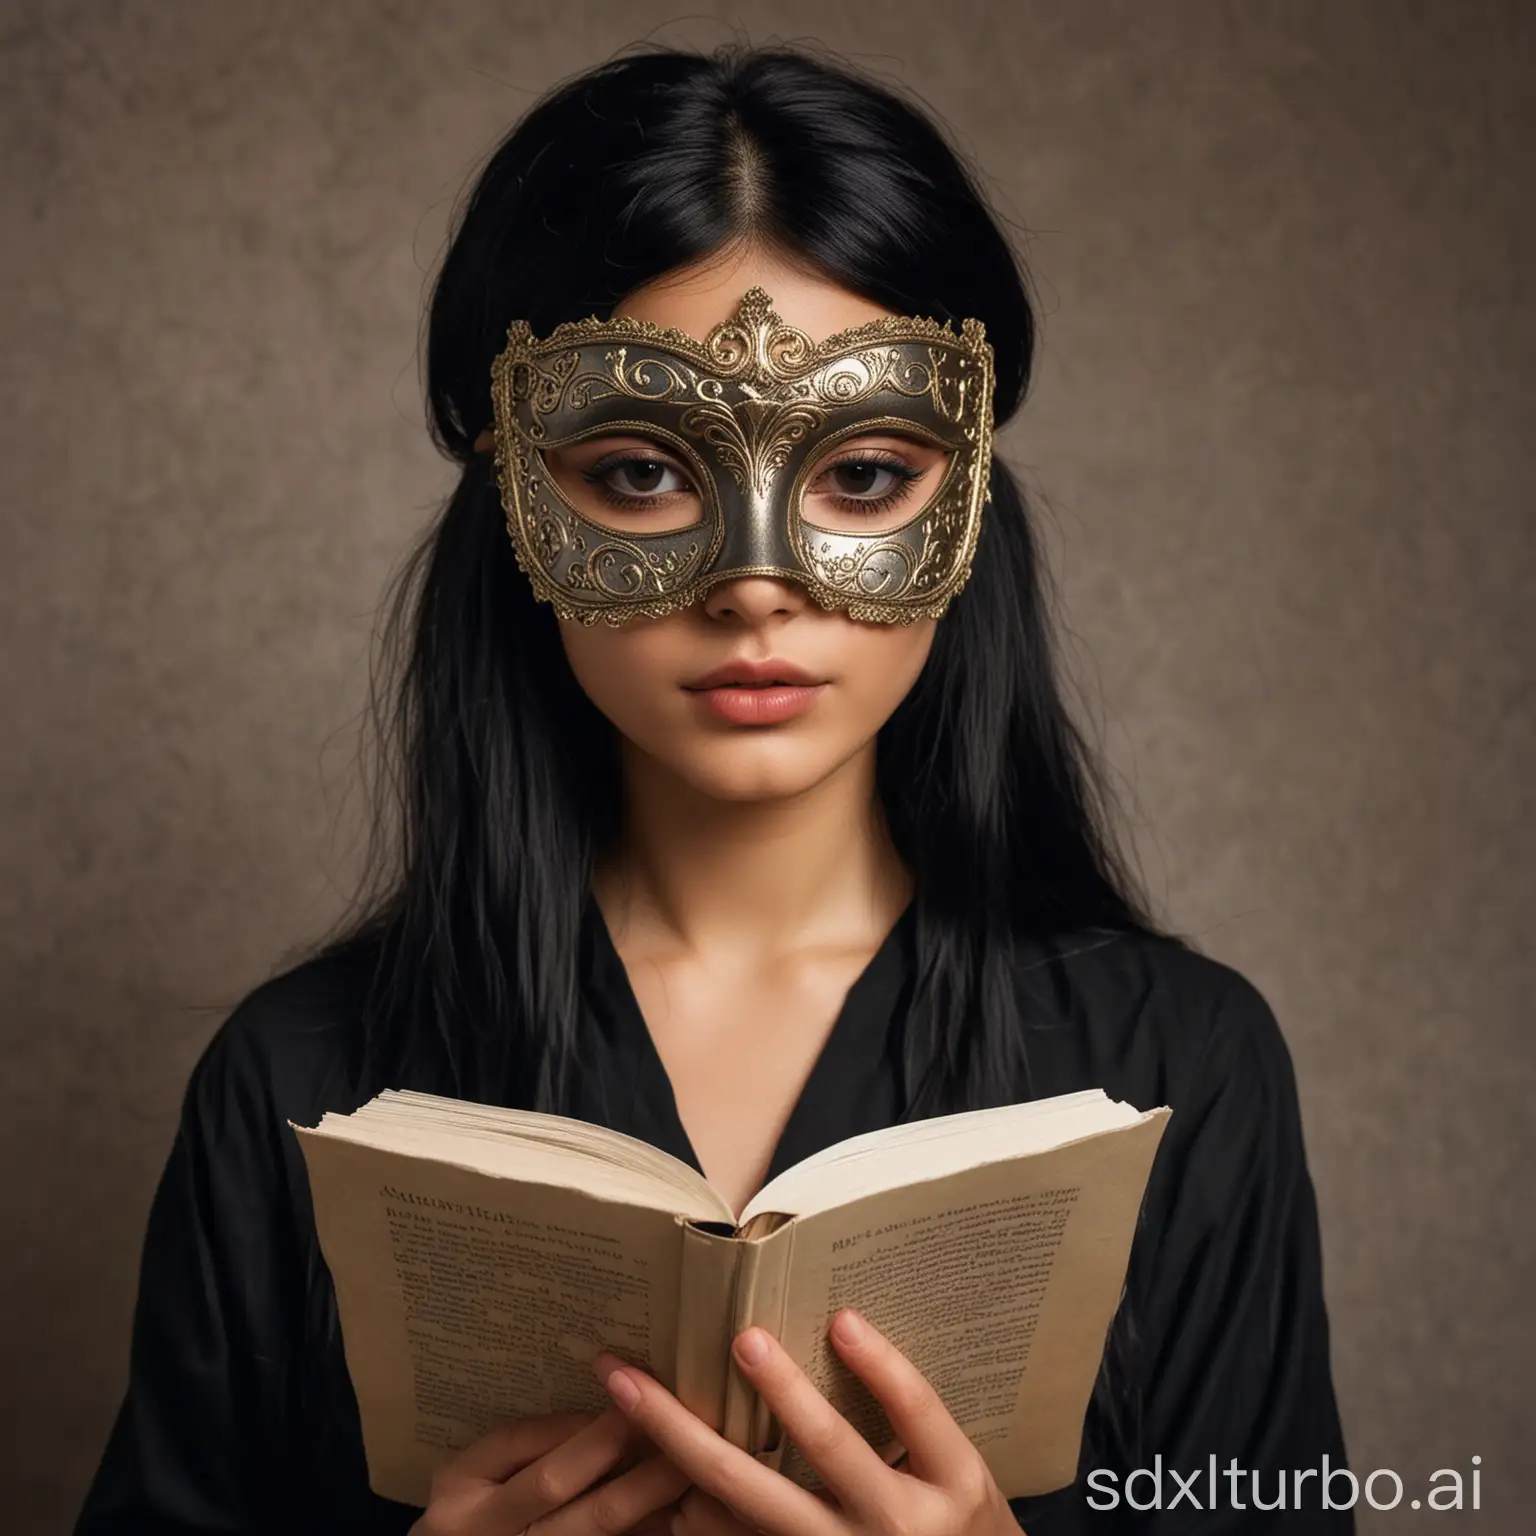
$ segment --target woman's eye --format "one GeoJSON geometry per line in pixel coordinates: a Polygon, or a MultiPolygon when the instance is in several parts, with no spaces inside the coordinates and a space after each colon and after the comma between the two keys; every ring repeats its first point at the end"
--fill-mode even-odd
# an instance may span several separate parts
{"type": "Polygon", "coordinates": [[[832,490],[846,498],[876,500],[902,488],[905,484],[919,477],[919,473],[904,465],[869,459],[852,459],[832,466],[825,472],[832,490]]]}
{"type": "Polygon", "coordinates": [[[663,460],[646,457],[633,457],[603,466],[589,473],[588,478],[623,496],[654,497],[689,490],[689,482],[677,468],[663,460]]]}

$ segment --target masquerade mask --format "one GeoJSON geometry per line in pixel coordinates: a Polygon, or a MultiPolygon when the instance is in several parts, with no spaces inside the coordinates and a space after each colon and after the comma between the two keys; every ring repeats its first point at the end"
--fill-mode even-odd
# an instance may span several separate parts
{"type": "Polygon", "coordinates": [[[701,342],[678,330],[624,317],[561,324],[543,341],[516,320],[492,369],[496,465],[501,497],[517,561],[535,590],[562,618],[619,625],[635,615],[658,617],[689,605],[728,578],[760,573],[800,583],[820,606],[863,620],[898,622],[941,615],[968,577],[986,497],[991,457],[993,362],[981,322],[967,318],[958,333],[927,318],[885,317],[815,343],[775,315],[769,295],[755,287],[701,342]],[[634,513],[605,524],[602,511],[578,509],[556,484],[541,454],[588,439],[620,435],[654,441],[689,472],[700,508],[688,526],[639,531],[634,513]],[[838,443],[875,434],[914,439],[948,453],[932,471],[939,484],[894,527],[860,528],[858,507],[817,524],[806,504],[813,473],[838,443]]]}

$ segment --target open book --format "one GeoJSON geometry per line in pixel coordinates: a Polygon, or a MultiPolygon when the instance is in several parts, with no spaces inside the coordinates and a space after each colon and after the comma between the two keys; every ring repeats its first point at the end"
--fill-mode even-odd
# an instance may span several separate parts
{"type": "Polygon", "coordinates": [[[321,1247],[335,1284],[345,1355],[359,1405],[371,1485],[380,1495],[422,1506],[435,1468],[499,1421],[608,1405],[589,1363],[603,1347],[647,1369],[725,1437],[809,1488],[819,1482],[731,1360],[733,1335],[756,1323],[778,1338],[824,1394],[877,1447],[892,1436],[881,1408],[831,1349],[827,1326],[841,1306],[856,1306],[929,1377],[1009,1498],[1063,1487],[1075,1478],[1086,1409],[1123,1283],[1143,1191],[1170,1109],[1138,1110],[1095,1089],[1032,1102],[917,1121],[844,1140],[776,1176],[737,1214],[692,1167],[646,1143],[582,1121],[396,1090],[297,1133],[308,1168],[321,1247]]]}

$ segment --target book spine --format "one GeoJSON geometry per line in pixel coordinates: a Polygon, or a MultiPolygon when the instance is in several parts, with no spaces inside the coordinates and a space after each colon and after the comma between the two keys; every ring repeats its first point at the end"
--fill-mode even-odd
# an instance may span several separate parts
{"type": "Polygon", "coordinates": [[[737,1367],[729,1348],[737,1333],[752,1325],[763,1327],[776,1339],[782,1336],[794,1228],[792,1223],[767,1238],[739,1241],[742,1251],[726,1348],[727,1374],[723,1437],[776,1468],[780,1450],[770,1410],[737,1367]]]}
{"type": "Polygon", "coordinates": [[[676,1394],[684,1406],[719,1432],[725,1420],[731,1323],[742,1253],[749,1246],[733,1236],[720,1233],[681,1218],[683,1233],[677,1326],[676,1394]]]}

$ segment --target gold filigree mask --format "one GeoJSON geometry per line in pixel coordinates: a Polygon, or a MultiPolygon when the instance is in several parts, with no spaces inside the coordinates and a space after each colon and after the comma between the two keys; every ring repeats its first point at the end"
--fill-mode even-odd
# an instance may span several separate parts
{"type": "Polygon", "coordinates": [[[764,290],[752,288],[734,314],[699,341],[681,331],[626,317],[561,324],[542,341],[519,319],[492,368],[496,470],[516,559],[535,590],[562,618],[618,625],[637,615],[658,617],[690,605],[720,581],[756,573],[801,583],[820,606],[863,620],[895,623],[940,616],[968,577],[986,499],[991,458],[993,362],[981,322],[966,318],[959,332],[931,320],[888,316],[816,343],[777,317],[764,290]],[[542,454],[591,438],[622,435],[654,440],[690,469],[701,509],[690,525],[654,531],[604,525],[600,512],[578,510],[554,479],[542,454]],[[838,528],[819,526],[803,513],[811,472],[839,442],[887,433],[940,447],[945,453],[937,488],[907,520],[874,533],[840,518],[838,528]]]}

